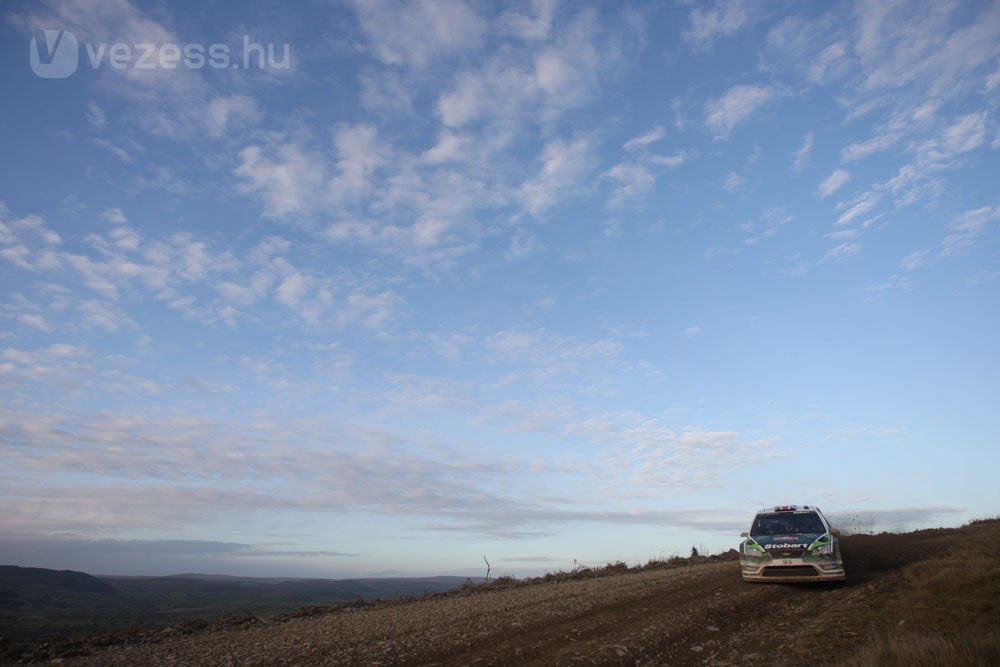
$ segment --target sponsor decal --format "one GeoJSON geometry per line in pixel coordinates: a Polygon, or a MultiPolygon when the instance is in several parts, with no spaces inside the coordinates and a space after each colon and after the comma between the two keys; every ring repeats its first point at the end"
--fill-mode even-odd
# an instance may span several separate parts
{"type": "Polygon", "coordinates": [[[782,549],[780,550],[799,548],[806,549],[809,545],[806,543],[796,543],[792,544],[784,543],[779,544],[767,544],[763,545],[765,549],[782,549]]]}

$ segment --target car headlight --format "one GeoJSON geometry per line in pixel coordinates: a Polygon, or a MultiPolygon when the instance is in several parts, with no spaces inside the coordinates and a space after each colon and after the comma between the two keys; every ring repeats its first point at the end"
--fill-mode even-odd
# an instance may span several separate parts
{"type": "Polygon", "coordinates": [[[835,546],[833,542],[828,542],[817,547],[811,550],[811,555],[822,556],[826,556],[833,555],[835,551],[835,546]]]}
{"type": "Polygon", "coordinates": [[[769,556],[760,546],[754,543],[747,542],[744,547],[744,555],[751,558],[765,558],[769,556]]]}

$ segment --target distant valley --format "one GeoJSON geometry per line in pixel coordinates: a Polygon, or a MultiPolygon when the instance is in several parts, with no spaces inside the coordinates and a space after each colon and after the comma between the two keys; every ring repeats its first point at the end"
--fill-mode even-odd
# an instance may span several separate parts
{"type": "Polygon", "coordinates": [[[244,614],[267,616],[294,611],[310,605],[329,605],[364,599],[387,599],[448,591],[461,586],[470,580],[464,577],[328,579],[261,578],[190,574],[156,577],[117,576],[94,576],[80,572],[0,565],[0,636],[14,641],[66,637],[78,634],[94,634],[128,627],[161,628],[185,619],[244,614]]]}

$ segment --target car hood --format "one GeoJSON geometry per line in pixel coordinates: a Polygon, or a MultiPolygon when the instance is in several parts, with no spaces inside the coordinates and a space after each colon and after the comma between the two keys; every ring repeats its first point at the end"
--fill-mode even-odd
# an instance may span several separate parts
{"type": "Polygon", "coordinates": [[[825,534],[822,533],[807,533],[803,534],[781,535],[769,535],[751,536],[751,539],[768,553],[776,557],[798,557],[806,553],[809,546],[825,534]]]}

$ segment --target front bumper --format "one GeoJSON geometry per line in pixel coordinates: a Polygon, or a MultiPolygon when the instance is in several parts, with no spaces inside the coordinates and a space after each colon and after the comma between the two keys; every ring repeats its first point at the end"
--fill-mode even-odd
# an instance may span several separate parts
{"type": "Polygon", "coordinates": [[[846,575],[842,562],[833,558],[781,558],[759,559],[741,558],[741,570],[744,581],[773,583],[845,581],[846,575]]]}

